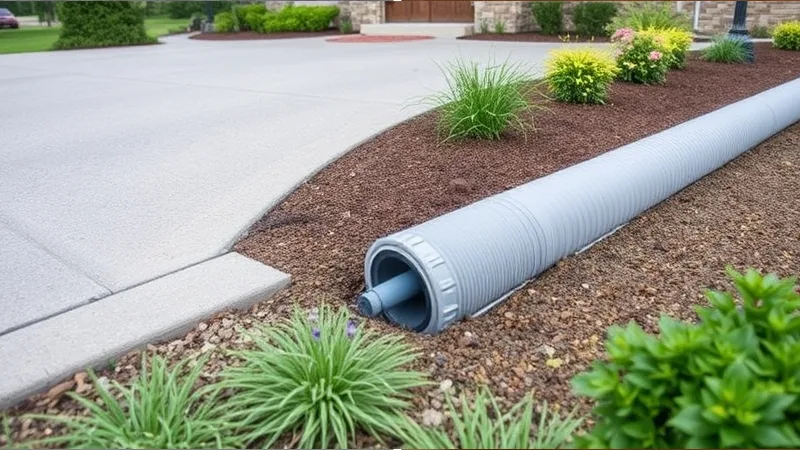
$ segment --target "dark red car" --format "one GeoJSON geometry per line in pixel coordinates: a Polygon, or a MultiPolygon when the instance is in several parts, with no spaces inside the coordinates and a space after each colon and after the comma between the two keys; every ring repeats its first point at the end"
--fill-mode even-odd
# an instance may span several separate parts
{"type": "Polygon", "coordinates": [[[0,28],[6,28],[4,27],[13,28],[19,28],[19,23],[18,21],[11,11],[5,8],[0,8],[0,28]]]}

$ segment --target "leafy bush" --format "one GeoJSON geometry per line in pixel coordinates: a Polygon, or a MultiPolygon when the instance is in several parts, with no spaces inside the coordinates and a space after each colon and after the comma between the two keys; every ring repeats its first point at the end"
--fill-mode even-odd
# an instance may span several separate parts
{"type": "MultiPolygon", "coordinates": [[[[189,18],[195,13],[201,13],[205,18],[205,1],[166,1],[162,2],[155,2],[162,4],[170,18],[174,19],[189,18]]],[[[226,1],[212,1],[212,11],[219,12],[230,9],[230,4],[226,1]]]]}
{"type": "Polygon", "coordinates": [[[223,12],[215,15],[213,24],[215,32],[225,33],[230,32],[235,32],[235,27],[234,16],[232,12],[223,12]]]}
{"type": "Polygon", "coordinates": [[[662,47],[664,51],[664,56],[667,60],[668,67],[671,69],[677,69],[684,68],[686,63],[686,57],[693,41],[692,34],[686,31],[677,28],[659,29],[651,27],[638,32],[640,35],[652,37],[658,45],[662,47]]]}
{"type": "Polygon", "coordinates": [[[752,38],[768,38],[772,37],[772,32],[767,26],[759,25],[755,25],[750,29],[750,34],[752,38]]]}
{"type": "Polygon", "coordinates": [[[339,15],[339,8],[335,6],[293,6],[289,5],[274,13],[268,13],[265,18],[263,28],[265,32],[312,32],[323,31],[329,28],[330,24],[339,15]]]}
{"type": "Polygon", "coordinates": [[[773,43],[776,48],[788,50],[793,50],[797,51],[800,50],[800,21],[792,21],[790,22],[786,22],[776,26],[773,32],[773,43]]]}
{"type": "Polygon", "coordinates": [[[625,2],[619,12],[612,20],[606,28],[610,32],[624,28],[630,28],[637,31],[650,28],[663,29],[668,29],[675,28],[686,31],[691,31],[692,28],[690,20],[686,14],[676,11],[673,2],[625,2]]]}
{"type": "Polygon", "coordinates": [[[274,326],[263,328],[251,335],[255,349],[233,353],[244,361],[241,366],[230,366],[223,370],[218,388],[234,392],[222,407],[225,422],[235,424],[246,442],[268,448],[287,433],[296,433],[299,448],[328,448],[332,440],[340,448],[348,448],[357,429],[361,429],[375,436],[396,429],[403,419],[402,410],[408,405],[409,389],[425,385],[425,374],[403,370],[403,366],[415,359],[412,349],[402,342],[402,336],[369,332],[351,322],[346,307],[335,313],[329,307],[322,307],[316,315],[306,318],[297,309],[289,320],[274,326]]]}
{"type": "Polygon", "coordinates": [[[711,45],[702,50],[702,55],[705,60],[712,62],[732,64],[747,62],[751,54],[751,50],[745,39],[731,37],[724,35],[715,37],[711,45]]]}
{"type": "Polygon", "coordinates": [[[619,69],[619,78],[625,81],[645,84],[664,83],[668,69],[668,60],[664,57],[665,49],[659,45],[653,37],[639,33],[627,28],[617,30],[610,39],[614,45],[617,56],[617,65],[619,69]]]}
{"type": "Polygon", "coordinates": [[[88,371],[96,392],[102,401],[102,405],[73,393],[68,394],[90,413],[86,416],[32,416],[65,424],[66,430],[64,435],[43,440],[40,444],[59,444],[71,448],[201,448],[238,446],[242,444],[224,431],[224,426],[213,417],[212,411],[215,398],[206,392],[193,390],[204,366],[202,360],[185,374],[189,361],[184,361],[169,369],[166,361],[158,356],[153,356],[149,369],[143,355],[142,367],[139,375],[128,389],[112,380],[110,389],[99,382],[94,372],[88,371]]]}
{"type": "Polygon", "coordinates": [[[62,26],[59,38],[54,44],[53,49],[63,49],[148,44],[157,43],[157,38],[148,36],[145,30],[143,9],[133,2],[121,1],[77,1],[73,2],[64,2],[59,9],[62,26]]]}
{"type": "Polygon", "coordinates": [[[555,35],[561,32],[563,28],[563,19],[562,2],[558,1],[540,1],[531,3],[532,13],[543,34],[555,35]]]}
{"type": "Polygon", "coordinates": [[[447,398],[448,407],[453,423],[455,442],[444,429],[424,427],[408,419],[399,435],[405,443],[404,447],[419,449],[535,449],[560,448],[569,442],[573,433],[583,421],[575,418],[573,413],[562,419],[558,413],[549,411],[546,402],[542,405],[538,425],[534,423],[534,404],[532,395],[528,396],[506,412],[502,411],[493,395],[485,387],[474,397],[474,407],[470,405],[465,395],[460,396],[461,410],[457,410],[449,394],[447,398]]]}
{"type": "Polygon", "coordinates": [[[258,31],[262,28],[265,15],[267,14],[267,7],[262,3],[248,4],[250,5],[235,6],[234,10],[242,31],[258,31]]]}
{"type": "Polygon", "coordinates": [[[343,34],[349,34],[353,32],[353,26],[352,21],[348,18],[340,18],[339,20],[338,27],[339,31],[343,34]]]}
{"type": "Polygon", "coordinates": [[[605,102],[609,86],[613,81],[618,71],[615,60],[610,54],[595,49],[565,49],[552,51],[546,63],[545,77],[550,91],[558,101],[577,103],[600,104],[605,102]]]}
{"type": "Polygon", "coordinates": [[[800,302],[795,279],[780,279],[774,275],[763,276],[751,269],[742,275],[729,268],[728,272],[739,294],[741,307],[728,292],[708,291],[706,295],[712,307],[697,308],[698,323],[680,322],[665,316],[660,319],[658,336],[647,334],[636,324],[609,329],[606,347],[610,360],[606,362],[595,362],[591,370],[572,379],[577,393],[597,400],[593,415],[598,424],[579,443],[594,448],[622,447],[627,448],[727,448],[774,447],[797,448],[800,444],[800,317],[797,313],[800,302]]]}
{"type": "Polygon", "coordinates": [[[576,33],[581,36],[608,36],[610,33],[606,28],[617,12],[617,7],[614,3],[606,2],[584,2],[576,5],[573,11],[573,19],[576,33]]]}
{"type": "Polygon", "coordinates": [[[448,87],[441,93],[429,98],[428,102],[439,109],[439,132],[446,140],[466,138],[499,139],[506,128],[513,127],[523,131],[528,127],[523,116],[533,109],[527,100],[532,90],[527,76],[520,65],[506,62],[502,64],[492,63],[482,70],[477,63],[468,63],[460,60],[443,68],[448,87]]]}

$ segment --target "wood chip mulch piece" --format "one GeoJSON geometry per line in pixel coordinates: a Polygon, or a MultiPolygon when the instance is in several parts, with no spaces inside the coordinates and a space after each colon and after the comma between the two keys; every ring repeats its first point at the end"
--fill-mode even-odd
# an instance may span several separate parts
{"type": "Polygon", "coordinates": [[[264,40],[285,39],[298,38],[321,37],[342,34],[337,30],[329,30],[318,32],[283,32],[269,33],[245,32],[217,33],[200,33],[189,37],[189,39],[199,40],[218,41],[253,40],[264,40]]]}
{"type": "MultiPolygon", "coordinates": [[[[375,239],[564,168],[800,76],[800,52],[779,51],[757,43],[757,62],[752,65],[718,65],[691,58],[686,70],[670,72],[663,87],[615,83],[606,106],[579,106],[547,102],[534,118],[535,131],[526,134],[510,133],[501,141],[440,144],[435,131],[436,112],[406,121],[356,148],[313,177],[255,225],[234,250],[291,274],[293,285],[245,312],[222,312],[176,340],[147,348],[171,360],[211,356],[202,382],[212,381],[221,367],[231,363],[230,356],[220,350],[246,347],[247,339],[237,331],[288,317],[294,302],[308,308],[324,302],[350,306],[363,288],[363,256],[375,239]]],[[[537,398],[568,409],[576,404],[567,381],[596,357],[602,357],[602,343],[607,326],[634,320],[651,330],[662,312],[690,320],[704,288],[728,287],[723,266],[754,267],[784,275],[800,274],[800,125],[794,126],[656,207],[583,254],[566,259],[482,317],[460,323],[438,336],[405,335],[422,352],[414,368],[429,372],[438,383],[452,385],[458,391],[486,383],[508,404],[534,389],[537,398]]],[[[33,396],[8,412],[14,442],[60,433],[58,425],[20,417],[23,413],[81,414],[86,412],[63,393],[71,389],[94,396],[80,373],[45,393],[33,396]]],[[[97,375],[124,383],[138,372],[139,353],[131,353],[97,375]]],[[[442,408],[443,400],[439,387],[431,387],[414,398],[416,417],[442,408]]],[[[403,332],[379,320],[369,320],[369,327],[383,332],[403,332]]]]}

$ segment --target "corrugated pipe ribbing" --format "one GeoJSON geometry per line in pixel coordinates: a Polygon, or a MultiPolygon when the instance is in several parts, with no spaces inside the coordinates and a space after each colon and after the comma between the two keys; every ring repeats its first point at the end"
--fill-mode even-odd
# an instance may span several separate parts
{"type": "Polygon", "coordinates": [[[391,322],[423,333],[437,333],[459,320],[490,306],[561,259],[572,254],[713,171],[800,119],[800,78],[584,162],[467,206],[424,223],[377,240],[367,252],[365,263],[366,293],[359,298],[359,310],[368,315],[382,314],[391,322]]]}

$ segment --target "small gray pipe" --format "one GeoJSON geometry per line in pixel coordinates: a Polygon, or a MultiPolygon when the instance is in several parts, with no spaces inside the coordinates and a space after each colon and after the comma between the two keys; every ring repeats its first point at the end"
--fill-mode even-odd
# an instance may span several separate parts
{"type": "Polygon", "coordinates": [[[546,269],[720,167],[800,119],[800,78],[568,168],[378,240],[368,250],[365,260],[365,279],[367,291],[359,300],[366,305],[362,311],[368,315],[382,315],[395,324],[424,333],[436,333],[488,306],[546,269]],[[381,284],[394,279],[390,285],[381,284]]]}

